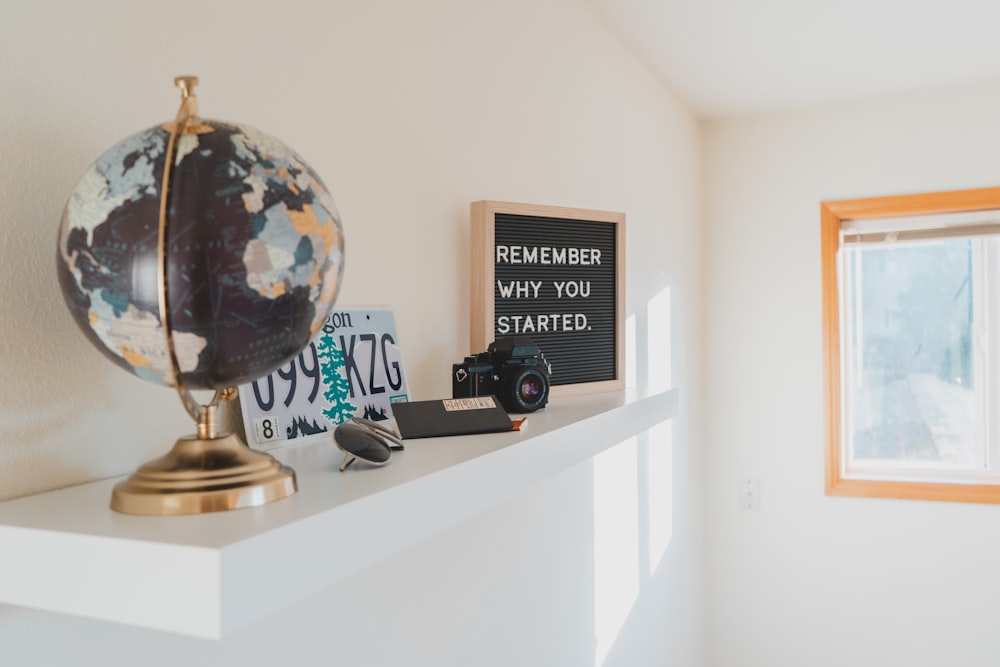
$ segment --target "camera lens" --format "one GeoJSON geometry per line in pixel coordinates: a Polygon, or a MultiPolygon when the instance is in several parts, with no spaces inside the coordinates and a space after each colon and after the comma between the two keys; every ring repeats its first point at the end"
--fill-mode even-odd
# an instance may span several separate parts
{"type": "Polygon", "coordinates": [[[534,400],[542,391],[541,387],[537,379],[532,377],[523,380],[520,386],[520,393],[523,399],[530,401],[534,400]]]}
{"type": "Polygon", "coordinates": [[[536,367],[525,367],[520,369],[516,369],[507,375],[502,390],[499,395],[501,404],[510,412],[532,412],[546,405],[549,391],[549,385],[547,377],[536,367]]]}

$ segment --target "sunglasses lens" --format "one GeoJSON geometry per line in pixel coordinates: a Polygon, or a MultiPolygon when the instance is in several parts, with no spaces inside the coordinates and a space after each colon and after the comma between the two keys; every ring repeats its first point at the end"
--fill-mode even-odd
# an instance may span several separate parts
{"type": "Polygon", "coordinates": [[[347,453],[367,462],[375,464],[384,464],[389,460],[391,453],[389,447],[381,440],[373,435],[367,430],[355,424],[345,423],[336,427],[334,431],[334,438],[339,448],[347,453]]]}

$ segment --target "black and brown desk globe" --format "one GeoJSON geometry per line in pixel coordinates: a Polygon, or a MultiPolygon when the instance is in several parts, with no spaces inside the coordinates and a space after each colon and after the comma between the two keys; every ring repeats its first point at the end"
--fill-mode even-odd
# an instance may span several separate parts
{"type": "Polygon", "coordinates": [[[327,188],[309,165],[281,141],[245,125],[198,118],[193,77],[177,77],[183,100],[176,120],[134,134],[107,150],[85,173],[65,206],[58,240],[57,267],[62,291],[72,315],[88,339],[118,366],[150,382],[176,388],[199,433],[179,440],[169,455],[146,464],[115,489],[111,507],[124,512],[146,514],[192,513],[256,505],[295,493],[295,474],[268,455],[252,451],[234,435],[217,433],[216,404],[236,394],[230,389],[272,372],[307,345],[333,307],[342,275],[343,237],[339,216],[327,188]],[[189,390],[216,390],[208,405],[198,405],[189,390]]]}

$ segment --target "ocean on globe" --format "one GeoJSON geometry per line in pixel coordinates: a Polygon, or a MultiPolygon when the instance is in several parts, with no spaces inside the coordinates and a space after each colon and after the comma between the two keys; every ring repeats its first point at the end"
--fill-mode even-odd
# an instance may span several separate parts
{"type": "MultiPolygon", "coordinates": [[[[177,363],[183,383],[192,389],[218,389],[239,385],[270,373],[304,348],[322,325],[334,303],[342,276],[343,238],[339,216],[329,192],[315,172],[297,154],[280,141],[248,126],[201,119],[194,132],[178,134],[167,205],[166,274],[168,308],[177,363]]],[[[159,303],[158,256],[159,215],[164,164],[170,133],[160,125],[128,137],[108,150],[88,169],[69,198],[62,217],[57,254],[59,282],[72,315],[90,341],[121,367],[155,384],[175,385],[159,303]]]]}

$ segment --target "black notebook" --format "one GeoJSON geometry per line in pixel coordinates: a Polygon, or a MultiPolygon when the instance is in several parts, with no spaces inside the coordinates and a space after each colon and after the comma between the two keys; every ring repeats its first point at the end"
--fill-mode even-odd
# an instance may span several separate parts
{"type": "Polygon", "coordinates": [[[477,397],[394,403],[392,409],[399,433],[405,439],[470,434],[513,430],[513,423],[494,396],[482,396],[477,397]]]}

